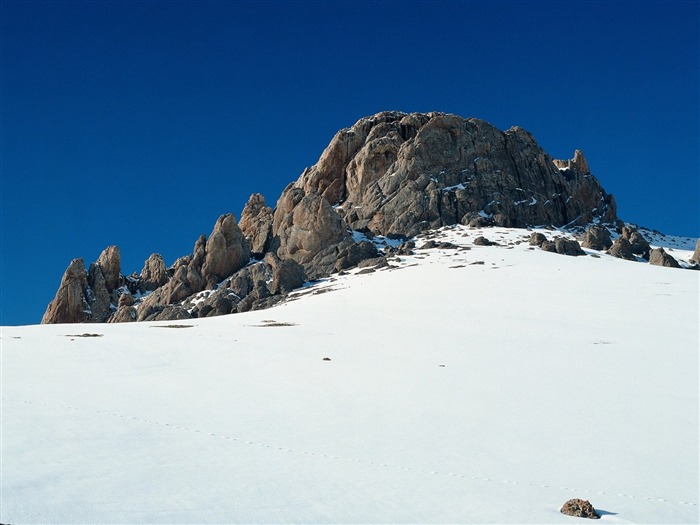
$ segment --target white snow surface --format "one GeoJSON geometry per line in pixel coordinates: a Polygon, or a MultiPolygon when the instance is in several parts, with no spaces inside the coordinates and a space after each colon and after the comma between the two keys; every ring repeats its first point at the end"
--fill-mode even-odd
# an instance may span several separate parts
{"type": "MultiPolygon", "coordinates": [[[[588,250],[586,257],[569,257],[533,249],[526,243],[532,231],[496,228],[478,230],[459,227],[439,231],[435,237],[470,248],[420,250],[375,273],[337,275],[296,292],[283,305],[263,311],[187,321],[122,324],[51,325],[2,328],[2,481],[0,523],[59,523],[576,523],[581,521],[558,512],[568,498],[587,498],[602,515],[600,523],[699,523],[699,272],[625,261],[588,250]],[[501,245],[488,247],[470,245],[479,234],[501,245]]],[[[541,230],[550,237],[562,232],[541,230]]]]}

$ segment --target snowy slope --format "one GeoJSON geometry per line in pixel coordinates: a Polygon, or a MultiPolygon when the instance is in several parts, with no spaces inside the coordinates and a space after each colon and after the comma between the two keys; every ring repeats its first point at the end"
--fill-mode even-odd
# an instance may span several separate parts
{"type": "Polygon", "coordinates": [[[192,321],[109,325],[54,325],[2,328],[2,523],[574,523],[581,520],[559,514],[560,505],[574,496],[590,500],[607,523],[698,523],[699,457],[699,272],[650,266],[587,251],[596,257],[568,257],[529,248],[525,230],[453,228],[437,236],[469,248],[421,250],[371,274],[336,276],[294,294],[296,299],[269,310],[192,321]],[[472,246],[473,238],[482,234],[502,246],[472,246]]]}

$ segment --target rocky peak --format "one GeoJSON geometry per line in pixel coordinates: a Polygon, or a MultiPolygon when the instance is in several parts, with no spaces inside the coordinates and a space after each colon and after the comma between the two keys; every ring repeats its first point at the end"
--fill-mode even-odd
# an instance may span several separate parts
{"type": "Polygon", "coordinates": [[[610,223],[617,221],[615,202],[591,174],[583,154],[577,149],[572,160],[554,161],[525,129],[516,126],[503,132],[482,120],[441,113],[405,113],[390,110],[359,119],[353,126],[338,131],[316,163],[285,189],[272,210],[261,194],[252,194],[237,221],[233,214],[220,215],[209,237],[199,236],[190,255],[178,258],[169,269],[157,253],[147,259],[140,274],[121,275],[119,249],[111,245],[86,272],[79,258],[72,262],[42,322],[120,321],[174,319],[239,312],[271,306],[306,279],[317,279],[360,264],[379,255],[371,242],[355,243],[351,230],[397,238],[410,238],[428,229],[459,223],[508,226],[551,225],[556,226],[585,225],[591,222],[610,223]]]}
{"type": "Polygon", "coordinates": [[[541,149],[530,133],[516,126],[503,133],[482,120],[440,113],[415,113],[385,112],[361,119],[352,127],[340,131],[333,139],[316,164],[306,170],[294,185],[306,194],[317,193],[334,205],[340,205],[338,211],[350,228],[385,235],[412,236],[423,230],[463,222],[477,213],[490,217],[499,225],[507,226],[588,224],[594,217],[610,223],[616,220],[616,203],[589,174],[588,166],[581,152],[577,151],[571,161],[555,161],[541,149]]]}
{"type": "Polygon", "coordinates": [[[575,149],[574,156],[572,159],[564,160],[552,159],[557,168],[561,170],[575,170],[584,175],[590,174],[590,170],[587,162],[581,150],[575,149]]]}

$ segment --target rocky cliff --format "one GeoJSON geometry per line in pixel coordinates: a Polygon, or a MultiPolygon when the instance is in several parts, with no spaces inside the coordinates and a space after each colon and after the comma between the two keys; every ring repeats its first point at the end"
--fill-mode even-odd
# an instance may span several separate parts
{"type": "Polygon", "coordinates": [[[92,322],[176,319],[225,314],[270,306],[309,279],[316,279],[378,256],[373,244],[355,241],[352,232],[408,239],[425,230],[453,224],[492,225],[519,227],[534,225],[582,226],[592,222],[617,223],[615,201],[591,174],[583,154],[577,150],[572,160],[555,160],[542,150],[530,133],[517,126],[503,132],[481,120],[439,113],[415,114],[384,112],[363,119],[336,134],[315,165],[307,169],[283,191],[273,210],[258,193],[251,196],[238,220],[231,214],[221,215],[208,238],[203,235],[195,242],[192,254],[182,257],[168,268],[159,254],[152,254],[139,274],[122,275],[118,247],[108,247],[86,271],[81,258],[71,261],[54,300],[49,305],[41,323],[92,322]]]}

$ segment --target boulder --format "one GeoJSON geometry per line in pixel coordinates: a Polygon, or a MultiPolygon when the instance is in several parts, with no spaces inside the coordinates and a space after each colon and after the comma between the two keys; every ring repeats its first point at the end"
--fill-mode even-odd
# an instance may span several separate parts
{"type": "Polygon", "coordinates": [[[676,259],[669,254],[662,248],[656,248],[651,250],[649,258],[649,264],[655,265],[676,268],[680,268],[680,264],[678,263],[676,259]]]}
{"type": "Polygon", "coordinates": [[[576,498],[568,500],[561,508],[560,512],[564,514],[576,517],[580,517],[594,519],[598,519],[600,518],[595,509],[589,501],[576,498]]]}
{"type": "Polygon", "coordinates": [[[644,237],[636,230],[625,225],[622,229],[622,237],[628,241],[630,245],[630,248],[633,254],[638,255],[645,259],[649,259],[651,247],[644,237]]]}
{"type": "Polygon", "coordinates": [[[339,271],[357,266],[362,260],[377,257],[378,253],[375,245],[368,241],[361,241],[361,242],[351,244],[339,252],[335,266],[335,270],[339,271]]]}
{"type": "Polygon", "coordinates": [[[564,238],[560,238],[555,240],[555,246],[556,252],[563,255],[574,256],[586,256],[585,252],[582,250],[580,245],[578,241],[564,238]]]}
{"type": "Polygon", "coordinates": [[[546,240],[540,245],[540,248],[544,251],[548,252],[557,253],[557,250],[556,243],[552,241],[546,240]]]}
{"type": "Polygon", "coordinates": [[[595,250],[604,251],[608,249],[612,246],[612,242],[609,231],[605,228],[597,225],[591,225],[586,230],[581,239],[581,246],[587,248],[595,250]]]}
{"type": "Polygon", "coordinates": [[[387,259],[383,256],[370,259],[366,259],[362,261],[358,264],[358,268],[373,268],[377,269],[389,266],[387,259]]]}
{"type": "Polygon", "coordinates": [[[277,256],[272,253],[268,253],[265,257],[264,262],[272,269],[272,280],[268,284],[268,288],[271,294],[285,294],[303,285],[307,279],[304,269],[300,264],[293,260],[280,260],[277,256]]]}
{"type": "Polygon", "coordinates": [[[487,239],[483,236],[478,236],[473,242],[474,245],[483,246],[492,246],[497,245],[497,243],[489,240],[487,239]]]}
{"type": "Polygon", "coordinates": [[[607,253],[615,257],[616,257],[628,260],[635,260],[635,258],[629,241],[622,237],[617,237],[610,248],[607,253]]]}
{"type": "Polygon", "coordinates": [[[62,277],[61,282],[54,299],[49,304],[41,320],[41,324],[78,323],[87,321],[89,317],[89,307],[86,299],[87,279],[84,263],[82,257],[72,260],[62,277]]]}
{"type": "Polygon", "coordinates": [[[543,243],[547,241],[547,239],[545,235],[541,233],[537,232],[531,234],[531,236],[529,240],[529,244],[532,246],[536,246],[541,247],[543,243]]]}
{"type": "Polygon", "coordinates": [[[274,217],[274,213],[272,209],[266,205],[264,198],[261,194],[256,193],[251,195],[242,212],[240,217],[239,226],[249,244],[252,255],[256,258],[261,258],[268,248],[272,237],[272,228],[274,217]]]}

